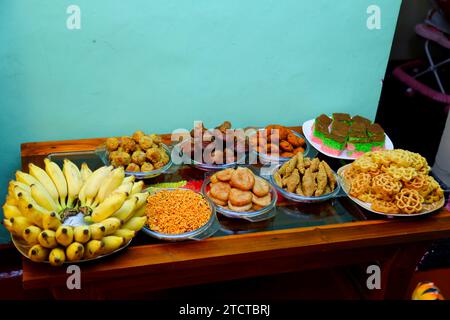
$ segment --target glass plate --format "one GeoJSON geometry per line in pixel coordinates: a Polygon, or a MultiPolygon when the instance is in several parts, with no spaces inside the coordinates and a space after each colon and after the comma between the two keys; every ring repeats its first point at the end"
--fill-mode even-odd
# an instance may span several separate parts
{"type": "MultiPolygon", "coordinates": [[[[230,210],[214,204],[216,211],[229,218],[242,219],[252,222],[257,222],[269,219],[275,216],[277,212],[274,208],[275,208],[278,196],[277,197],[277,193],[272,184],[269,182],[271,189],[272,200],[270,204],[262,209],[257,211],[242,212],[238,212],[230,210]]],[[[210,183],[210,177],[206,177],[203,183],[201,191],[204,196],[208,199],[207,192],[207,188],[210,183]]]]}
{"type": "MultiPolygon", "coordinates": [[[[23,256],[31,261],[31,260],[28,256],[28,252],[32,245],[30,245],[23,240],[11,235],[11,238],[13,243],[16,248],[23,256]]],[[[85,259],[77,261],[66,261],[62,264],[75,264],[82,263],[99,260],[115,254],[123,250],[128,247],[133,239],[131,239],[131,240],[121,247],[114,251],[107,254],[98,256],[92,259],[85,259]]],[[[50,264],[49,260],[40,262],[43,263],[50,264]]]]}
{"type": "MultiPolygon", "coordinates": [[[[171,156],[171,152],[168,146],[162,143],[161,145],[165,150],[169,157],[169,162],[164,166],[156,170],[145,172],[137,172],[125,171],[125,176],[135,176],[136,179],[147,179],[156,177],[165,172],[168,171],[173,164],[171,156]]],[[[104,144],[98,147],[95,152],[100,158],[105,165],[110,165],[108,157],[108,152],[104,144]]]]}
{"type": "Polygon", "coordinates": [[[169,234],[161,233],[151,230],[146,226],[141,230],[146,234],[155,238],[166,241],[173,241],[196,240],[202,240],[207,238],[211,236],[220,229],[220,225],[217,219],[215,206],[209,198],[198,192],[194,191],[190,189],[182,188],[164,188],[154,191],[153,193],[159,192],[165,190],[189,190],[201,195],[208,203],[211,209],[211,216],[208,222],[204,225],[198,229],[193,231],[180,234],[169,234]]]}
{"type": "Polygon", "coordinates": [[[343,176],[343,172],[348,168],[349,168],[350,164],[348,164],[338,169],[338,177],[341,182],[342,188],[349,198],[354,202],[363,208],[373,213],[384,216],[392,218],[393,217],[416,217],[430,214],[437,211],[443,207],[445,202],[445,198],[443,197],[438,201],[432,204],[423,204],[424,209],[421,212],[413,214],[397,214],[385,213],[373,210],[370,203],[362,201],[354,197],[349,194],[349,188],[343,176]]]}
{"type": "MultiPolygon", "coordinates": [[[[223,170],[228,168],[232,168],[237,166],[240,164],[245,164],[246,157],[245,153],[241,158],[235,161],[229,163],[219,164],[212,164],[202,163],[189,158],[190,162],[189,164],[196,168],[200,170],[209,172],[214,171],[218,171],[223,170]]],[[[180,159],[183,157],[183,152],[180,147],[180,143],[174,147],[173,152],[177,152],[180,159]]],[[[191,143],[190,140],[182,143],[191,143]]]]}
{"type": "MultiPolygon", "coordinates": [[[[251,150],[252,153],[257,156],[257,159],[263,164],[283,163],[288,161],[293,158],[289,157],[283,157],[279,156],[279,157],[270,156],[266,154],[257,152],[256,150],[251,150]]],[[[310,150],[311,150],[309,141],[301,134],[293,130],[289,130],[298,137],[302,138],[305,142],[305,147],[304,156],[306,157],[310,156],[310,150]]],[[[256,131],[261,131],[266,129],[259,129],[256,131]]]]}
{"type": "Polygon", "coordinates": [[[273,176],[276,171],[283,165],[281,163],[273,170],[270,176],[270,181],[280,194],[284,197],[295,202],[309,203],[322,202],[339,196],[341,189],[340,182],[337,174],[333,170],[336,180],[336,186],[334,190],[330,193],[316,197],[311,197],[303,196],[293,193],[289,192],[278,186],[274,180],[273,176]]]}

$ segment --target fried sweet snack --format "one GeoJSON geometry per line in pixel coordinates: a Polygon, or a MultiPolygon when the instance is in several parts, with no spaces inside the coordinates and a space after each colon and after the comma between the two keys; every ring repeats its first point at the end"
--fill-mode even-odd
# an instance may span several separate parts
{"type": "Polygon", "coordinates": [[[323,163],[321,162],[319,165],[318,173],[316,178],[317,180],[317,188],[314,194],[314,196],[321,196],[324,192],[327,185],[327,173],[323,163]]]}
{"type": "Polygon", "coordinates": [[[420,212],[422,209],[422,203],[424,202],[424,198],[415,190],[409,189],[402,189],[395,197],[395,203],[398,208],[403,212],[409,214],[420,212]]]}
{"type": "Polygon", "coordinates": [[[215,198],[225,202],[229,200],[228,199],[230,195],[231,187],[228,183],[222,182],[218,182],[211,185],[210,194],[215,198]]]}
{"type": "Polygon", "coordinates": [[[264,207],[268,206],[271,202],[271,196],[268,192],[268,194],[262,197],[257,197],[254,193],[252,199],[253,204],[257,205],[258,206],[263,208],[264,207]]]}
{"type": "Polygon", "coordinates": [[[229,200],[228,202],[228,206],[230,210],[237,212],[244,212],[252,210],[253,205],[251,201],[249,204],[242,206],[237,206],[233,205],[229,200]]]}
{"type": "Polygon", "coordinates": [[[391,201],[379,200],[375,200],[371,203],[371,207],[373,210],[385,213],[396,214],[400,212],[399,208],[392,202],[391,201]]]}
{"type": "Polygon", "coordinates": [[[255,176],[255,181],[252,191],[255,195],[259,197],[263,197],[270,193],[270,186],[268,182],[265,179],[258,177],[255,176]]]}
{"type": "Polygon", "coordinates": [[[218,180],[223,181],[223,182],[230,181],[234,170],[233,168],[230,168],[217,172],[216,176],[218,180]]]}
{"type": "Polygon", "coordinates": [[[264,179],[255,175],[249,168],[239,167],[235,169],[227,169],[214,173],[210,179],[209,191],[207,191],[208,197],[217,205],[230,210],[238,212],[242,212],[259,210],[271,204],[272,200],[272,195],[270,192],[270,184],[264,179]]]}
{"type": "Polygon", "coordinates": [[[235,206],[244,206],[252,202],[252,198],[253,196],[252,192],[248,191],[243,191],[239,189],[235,188],[231,188],[230,192],[229,193],[229,203],[230,203],[235,206]]]}
{"type": "Polygon", "coordinates": [[[432,204],[443,200],[443,192],[440,186],[433,177],[429,176],[430,168],[425,158],[419,154],[404,150],[397,149],[395,150],[388,150],[369,152],[353,162],[350,166],[343,171],[342,175],[347,186],[350,186],[350,195],[356,197],[364,202],[371,203],[371,208],[374,210],[387,213],[395,213],[395,206],[399,213],[410,214],[418,213],[423,210],[423,204],[432,204]],[[367,183],[362,180],[362,174],[372,177],[371,184],[367,188],[367,183]]]}
{"type": "Polygon", "coordinates": [[[240,167],[238,168],[232,172],[230,180],[230,185],[235,188],[246,191],[251,190],[253,187],[255,180],[253,172],[247,168],[240,167]]]}
{"type": "Polygon", "coordinates": [[[108,138],[105,144],[110,162],[115,167],[125,167],[126,171],[135,172],[148,172],[165,166],[171,159],[161,144],[161,138],[155,134],[147,135],[141,131],[137,131],[131,136],[124,136],[120,138],[108,138]]]}
{"type": "Polygon", "coordinates": [[[293,158],[297,153],[304,152],[306,144],[304,139],[298,136],[290,129],[280,125],[269,125],[264,129],[259,131],[253,136],[249,137],[249,144],[251,148],[259,153],[268,155],[273,157],[278,155],[285,158],[293,158]]]}
{"type": "Polygon", "coordinates": [[[372,178],[372,190],[376,193],[380,194],[381,197],[385,199],[389,199],[393,196],[399,192],[402,187],[402,184],[398,181],[394,179],[391,175],[387,174],[380,174],[372,178]]]}
{"type": "Polygon", "coordinates": [[[318,197],[330,193],[336,189],[336,178],[333,172],[327,163],[317,158],[312,159],[304,157],[302,153],[297,153],[294,157],[285,163],[273,174],[273,178],[278,187],[283,188],[288,192],[307,197],[318,197]]]}
{"type": "Polygon", "coordinates": [[[222,206],[227,206],[228,202],[227,201],[223,201],[216,198],[211,195],[210,190],[207,194],[208,196],[214,204],[222,206]]]}
{"type": "Polygon", "coordinates": [[[371,180],[372,178],[370,174],[366,173],[360,173],[351,181],[350,194],[351,195],[355,197],[358,197],[366,193],[370,190],[371,184],[371,180]]]}
{"type": "Polygon", "coordinates": [[[317,184],[314,177],[311,167],[307,168],[306,170],[302,180],[302,188],[305,195],[305,196],[309,197],[313,195],[317,189],[317,184]]]}

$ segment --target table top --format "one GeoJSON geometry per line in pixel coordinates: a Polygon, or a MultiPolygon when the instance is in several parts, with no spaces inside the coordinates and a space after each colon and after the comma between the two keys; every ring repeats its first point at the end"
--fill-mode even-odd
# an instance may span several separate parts
{"type": "MultiPolygon", "coordinates": [[[[389,246],[444,238],[450,236],[450,213],[445,208],[427,217],[390,219],[375,215],[359,207],[346,197],[340,197],[323,203],[313,204],[301,204],[283,200],[278,203],[276,216],[269,220],[255,223],[218,216],[222,228],[214,236],[206,240],[175,243],[166,243],[149,237],[142,233],[138,234],[128,249],[117,255],[97,262],[83,263],[83,271],[84,281],[122,277],[131,274],[137,275],[152,272],[159,273],[168,268],[173,271],[179,268],[207,267],[215,264],[230,263],[237,263],[267,256],[283,258],[292,254],[312,254],[316,252],[335,252],[380,246],[389,246]]],[[[43,159],[50,154],[57,160],[67,156],[76,163],[86,160],[92,169],[103,165],[92,151],[106,139],[104,138],[78,140],[24,143],[21,147],[22,166],[25,171],[30,162],[43,166],[43,159]]],[[[64,270],[51,267],[47,265],[34,263],[23,259],[23,283],[25,288],[36,288],[65,283],[67,276],[64,270]]],[[[171,169],[169,173],[146,181],[150,184],[166,181],[195,180],[201,181],[206,173],[189,166],[180,166],[171,169]]],[[[335,170],[345,162],[325,158],[335,170]]],[[[170,135],[163,135],[163,142],[170,145],[170,135]]],[[[301,127],[292,127],[296,131],[301,132],[301,127]]]]}

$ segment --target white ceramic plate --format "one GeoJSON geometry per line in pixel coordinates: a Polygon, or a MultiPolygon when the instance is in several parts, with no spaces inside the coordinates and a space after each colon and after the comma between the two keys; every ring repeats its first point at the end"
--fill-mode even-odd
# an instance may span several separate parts
{"type": "MultiPolygon", "coordinates": [[[[312,134],[312,128],[314,124],[315,120],[316,119],[314,119],[306,121],[303,125],[303,133],[305,137],[312,146],[320,152],[330,157],[335,158],[347,160],[354,160],[359,157],[357,156],[349,156],[347,150],[345,150],[338,156],[329,153],[322,150],[320,145],[314,142],[313,143],[312,134]]],[[[388,136],[387,134],[384,135],[386,136],[384,149],[386,150],[390,150],[394,149],[394,146],[391,140],[388,136]]]]}
{"type": "Polygon", "coordinates": [[[350,190],[348,185],[343,177],[343,172],[351,165],[349,164],[342,167],[338,169],[338,178],[339,178],[342,190],[346,193],[349,198],[363,208],[373,213],[389,217],[415,217],[430,214],[440,209],[444,206],[445,202],[444,196],[440,201],[431,204],[423,204],[424,209],[421,212],[413,214],[390,214],[377,211],[373,210],[370,203],[362,201],[354,197],[349,194],[350,190]]]}

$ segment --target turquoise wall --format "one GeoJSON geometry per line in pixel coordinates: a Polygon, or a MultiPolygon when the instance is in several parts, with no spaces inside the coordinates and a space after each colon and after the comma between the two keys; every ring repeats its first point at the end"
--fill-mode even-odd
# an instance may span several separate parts
{"type": "MultiPolygon", "coordinates": [[[[190,128],[194,120],[202,119],[210,126],[229,119],[237,126],[262,125],[274,122],[289,125],[297,125],[321,112],[346,111],[374,118],[401,0],[179,0],[69,0],[2,0],[0,14],[0,90],[2,112],[0,130],[2,141],[0,180],[0,195],[4,195],[8,181],[20,166],[20,143],[30,141],[57,140],[129,134],[136,129],[166,133],[175,128],[190,128]],[[382,29],[370,31],[366,28],[367,7],[372,4],[380,5],[382,29]],[[66,9],[71,3],[81,7],[81,30],[66,29],[66,9]]],[[[4,232],[1,242],[7,239],[4,232]]]]}

